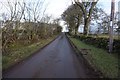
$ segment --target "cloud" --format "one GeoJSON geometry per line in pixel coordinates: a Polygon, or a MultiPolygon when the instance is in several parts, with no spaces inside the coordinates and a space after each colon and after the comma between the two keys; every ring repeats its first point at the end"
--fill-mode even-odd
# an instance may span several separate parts
{"type": "MultiPolygon", "coordinates": [[[[71,1],[69,0],[51,0],[49,4],[48,5],[48,9],[47,7],[46,13],[51,14],[55,17],[60,17],[60,16],[63,12],[71,3],[71,1]]],[[[49,0],[47,0],[47,1],[48,1],[49,0]]]]}

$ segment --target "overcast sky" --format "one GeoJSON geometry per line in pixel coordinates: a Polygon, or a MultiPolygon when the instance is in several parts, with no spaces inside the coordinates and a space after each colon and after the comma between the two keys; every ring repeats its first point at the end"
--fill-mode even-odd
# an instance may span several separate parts
{"type": "MultiPolygon", "coordinates": [[[[51,1],[48,6],[48,10],[46,12],[53,15],[53,16],[57,17],[61,15],[62,13],[72,2],[71,1],[73,0],[49,0],[51,1]]],[[[111,0],[99,0],[98,4],[96,5],[98,5],[102,8],[103,8],[106,13],[110,14],[111,6],[111,0]]],[[[115,0],[116,1],[115,6],[116,4],[115,8],[116,12],[118,9],[118,3],[117,5],[118,1],[120,1],[120,0],[115,0]]],[[[50,1],[48,0],[47,0],[45,1],[50,1]]]]}
{"type": "MultiPolygon", "coordinates": [[[[47,8],[45,13],[49,15],[52,15],[53,18],[56,19],[54,18],[59,18],[64,11],[66,8],[67,10],[67,7],[73,3],[71,2],[75,0],[45,0],[45,6],[44,4],[45,8],[47,4],[47,8]]],[[[111,0],[99,0],[97,4],[97,5],[103,9],[107,14],[110,14],[111,10],[111,0]]],[[[120,1],[120,0],[115,0],[115,11],[118,11],[118,1],[120,1]]],[[[0,5],[0,13],[6,12],[5,8],[0,5]]],[[[14,0],[0,0],[0,3],[6,3],[8,1],[12,2],[16,0],[14,0]]],[[[35,2],[39,0],[17,0],[18,1],[26,1],[26,2],[28,1],[35,2]]],[[[64,25],[64,21],[61,21],[61,26],[65,28],[64,25]]]]}
{"type": "MultiPolygon", "coordinates": [[[[67,9],[68,6],[71,5],[72,1],[75,1],[73,0],[45,0],[45,4],[47,5],[46,14],[51,15],[52,15],[52,17],[56,18],[60,17],[60,16],[63,12],[66,8],[67,9]]],[[[99,7],[103,8],[106,13],[110,14],[111,6],[111,0],[99,0],[98,4],[96,4],[100,6],[99,7]]],[[[116,5],[115,8],[116,12],[118,9],[118,3],[117,5],[118,1],[120,1],[120,0],[116,0],[114,1],[116,2],[115,5],[116,5]]],[[[0,0],[0,4],[2,1],[2,3],[6,3],[7,1],[11,1],[11,2],[15,0],[0,0]]],[[[19,1],[31,1],[34,2],[39,0],[16,0],[19,1]]],[[[0,13],[4,12],[5,10],[2,6],[2,10],[0,5],[0,7],[0,13]]]]}
{"type": "MultiPolygon", "coordinates": [[[[71,5],[72,1],[71,3],[72,0],[51,0],[51,1],[48,6],[48,8],[46,12],[53,15],[55,17],[60,17],[60,16],[66,8],[70,5],[71,5]]],[[[103,9],[107,14],[110,14],[111,10],[111,0],[98,0],[100,1],[96,4],[103,9]]],[[[118,11],[118,1],[120,1],[120,0],[115,0],[115,11],[118,11]]],[[[45,0],[48,1],[50,0],[45,0]]],[[[62,24],[63,24],[63,23],[62,22],[62,24]]]]}

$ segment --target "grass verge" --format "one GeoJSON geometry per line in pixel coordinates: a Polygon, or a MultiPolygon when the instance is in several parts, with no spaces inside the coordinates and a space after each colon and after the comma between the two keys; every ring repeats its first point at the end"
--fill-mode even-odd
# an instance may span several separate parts
{"type": "Polygon", "coordinates": [[[4,55],[2,57],[2,69],[4,70],[18,62],[24,59],[33,54],[33,53],[41,48],[46,45],[56,37],[55,35],[54,37],[53,37],[46,39],[40,40],[39,42],[31,44],[32,45],[23,46],[25,45],[20,44],[16,43],[18,44],[14,44],[14,48],[12,45],[11,50],[9,53],[10,54],[4,55]]]}
{"type": "Polygon", "coordinates": [[[117,58],[112,54],[106,53],[108,52],[102,49],[98,48],[97,48],[91,45],[88,45],[84,43],[79,40],[74,38],[70,38],[70,39],[81,52],[83,55],[91,65],[93,68],[97,68],[96,69],[101,71],[104,77],[109,78],[117,78],[118,76],[118,58],[117,58]]]}

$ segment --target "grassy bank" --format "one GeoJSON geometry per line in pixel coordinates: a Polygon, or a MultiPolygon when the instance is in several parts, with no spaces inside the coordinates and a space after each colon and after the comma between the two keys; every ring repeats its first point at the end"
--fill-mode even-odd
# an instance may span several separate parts
{"type": "Polygon", "coordinates": [[[117,78],[118,76],[118,61],[117,57],[116,57],[112,54],[106,53],[108,52],[102,49],[97,48],[91,45],[88,45],[84,43],[79,40],[74,38],[70,38],[71,40],[75,45],[80,50],[82,54],[86,54],[84,56],[91,65],[95,68],[101,71],[105,77],[110,78],[117,78]]]}
{"type": "Polygon", "coordinates": [[[21,60],[25,59],[26,58],[32,54],[36,51],[44,46],[54,39],[56,36],[53,36],[53,37],[46,39],[42,39],[38,42],[34,43],[30,45],[25,46],[19,43],[15,43],[10,46],[10,50],[9,54],[3,55],[2,58],[2,68],[5,69],[20,61],[21,60]]]}

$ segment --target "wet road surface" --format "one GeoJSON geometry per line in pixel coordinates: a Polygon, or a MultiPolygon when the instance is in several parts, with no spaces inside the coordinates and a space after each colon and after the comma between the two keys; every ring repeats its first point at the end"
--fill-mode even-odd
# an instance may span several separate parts
{"type": "Polygon", "coordinates": [[[88,78],[90,77],[89,74],[86,73],[86,70],[82,62],[78,60],[77,55],[76,57],[75,53],[70,44],[68,41],[68,40],[64,34],[61,35],[50,44],[44,48],[39,52],[34,55],[30,58],[29,58],[23,62],[22,62],[15,66],[10,70],[4,74],[3,75],[4,78],[88,78]]]}

